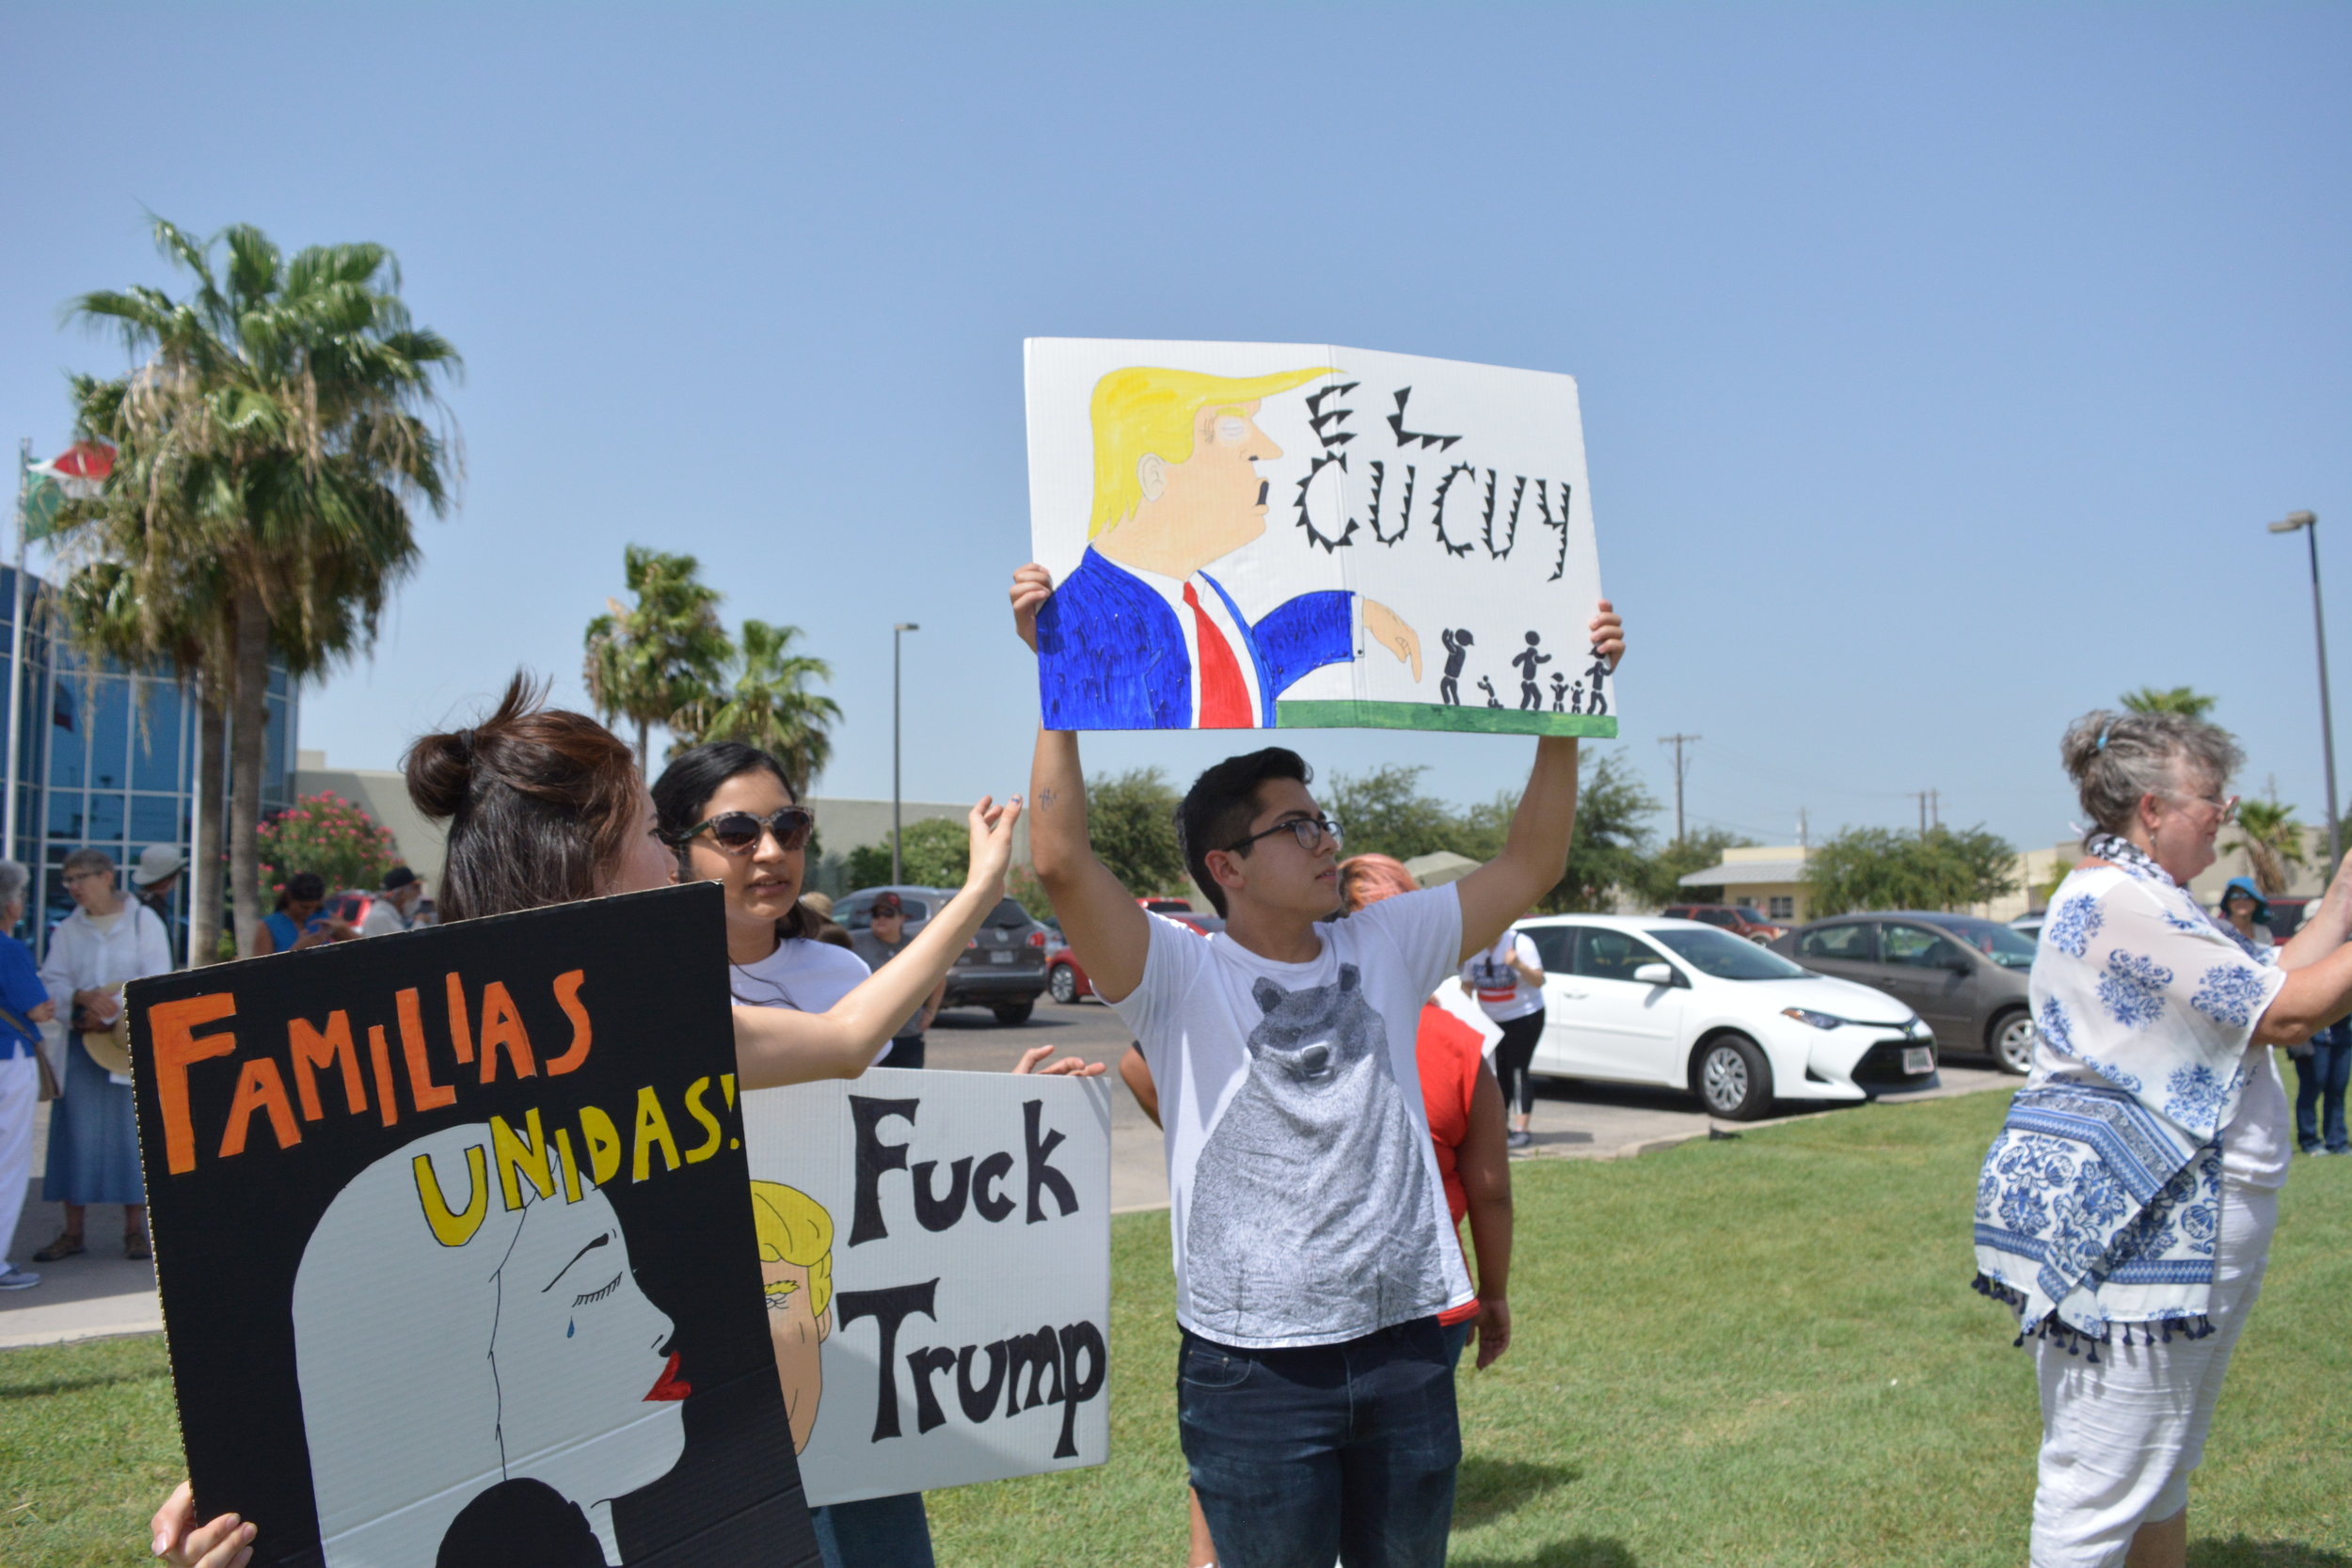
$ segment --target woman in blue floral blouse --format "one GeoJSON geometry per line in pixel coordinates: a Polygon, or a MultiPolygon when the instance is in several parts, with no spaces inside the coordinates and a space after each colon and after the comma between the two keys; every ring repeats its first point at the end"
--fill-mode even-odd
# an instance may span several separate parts
{"type": "Polygon", "coordinates": [[[2216,860],[2215,838],[2236,806],[2224,791],[2242,756],[2225,733],[2182,715],[2097,712],[2074,722],[2060,753],[2094,829],[2084,858],[2054,894],[2030,980],[2038,1034],[2035,1063],[1985,1161],[1976,1209],[1977,1288],[2014,1307],[2037,1362],[2044,1429],[2030,1543],[2034,1568],[2178,1568],[2185,1561],[2187,1478],[2198,1463],[2230,1354],[2259,1291],[2290,1148],[2287,1103],[2269,1045],[2296,1043],[2352,1007],[2352,878],[2341,865],[2316,912],[2283,947],[2258,946],[2209,918],[2185,885],[2216,860]]]}

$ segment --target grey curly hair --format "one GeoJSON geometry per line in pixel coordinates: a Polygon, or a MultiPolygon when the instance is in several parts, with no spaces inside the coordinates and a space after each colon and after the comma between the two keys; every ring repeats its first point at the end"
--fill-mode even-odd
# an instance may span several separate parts
{"type": "Polygon", "coordinates": [[[22,863],[13,861],[0,860],[0,907],[22,905],[24,900],[29,881],[29,873],[22,863]]]}
{"type": "Polygon", "coordinates": [[[2243,765],[2243,752],[2229,733],[2200,720],[2170,712],[2122,712],[2101,709],[2084,715],[2069,726],[2061,741],[2061,761],[2077,790],[2082,808],[2099,832],[2124,833],[2142,796],[2183,789],[2218,792],[2243,765]]]}

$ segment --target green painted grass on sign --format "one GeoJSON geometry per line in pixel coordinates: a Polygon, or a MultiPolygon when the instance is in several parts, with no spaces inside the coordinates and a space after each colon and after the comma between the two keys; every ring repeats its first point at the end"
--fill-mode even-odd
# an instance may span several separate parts
{"type": "MultiPolygon", "coordinates": [[[[1541,1162],[1518,1165],[1514,1348],[1501,1364],[1460,1379],[1465,1445],[1452,1560],[1460,1568],[1662,1568],[1735,1564],[2013,1566],[2024,1560],[2038,1421],[2030,1367],[1998,1307],[1971,1292],[1968,1227],[1978,1162],[2004,1109],[2000,1095],[1852,1110],[1615,1163],[1541,1162]]],[[[2296,1161],[2264,1298],[2243,1339],[2192,1497],[2192,1568],[2352,1568],[2352,1355],[2343,1327],[2352,1279],[2352,1161],[2296,1161]]],[[[1175,1344],[1165,1214],[1114,1221],[1112,1463],[1096,1469],[933,1493],[929,1502],[940,1562],[1177,1568],[1186,1542],[1183,1466],[1174,1424],[1175,1344]]],[[[145,1561],[145,1522],[181,1464],[161,1340],[151,1338],[0,1353],[0,1564],[123,1565],[145,1561]]]]}

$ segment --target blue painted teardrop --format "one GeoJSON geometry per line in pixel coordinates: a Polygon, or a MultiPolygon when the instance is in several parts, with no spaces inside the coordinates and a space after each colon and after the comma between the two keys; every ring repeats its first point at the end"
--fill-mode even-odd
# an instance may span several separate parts
{"type": "Polygon", "coordinates": [[[567,1320],[566,1338],[574,1337],[576,1323],[572,1321],[567,1320]]]}

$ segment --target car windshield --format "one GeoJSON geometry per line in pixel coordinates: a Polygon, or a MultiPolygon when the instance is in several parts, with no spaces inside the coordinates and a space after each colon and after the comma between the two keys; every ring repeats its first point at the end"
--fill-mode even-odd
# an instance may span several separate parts
{"type": "Polygon", "coordinates": [[[1718,929],[1654,928],[1645,933],[1709,976],[1729,980],[1754,980],[1804,978],[1809,972],[1757,944],[1718,929]]]}
{"type": "Polygon", "coordinates": [[[1961,939],[1993,960],[1998,966],[2010,969],[2030,969],[2038,947],[2033,937],[1989,920],[1946,918],[1933,922],[1944,930],[1961,939]]]}
{"type": "Polygon", "coordinates": [[[1008,897],[1002,899],[986,919],[985,924],[992,927],[1025,927],[1032,924],[1029,914],[1017,900],[1008,897]]]}
{"type": "Polygon", "coordinates": [[[1754,925],[1761,925],[1770,924],[1766,916],[1753,907],[1740,906],[1735,911],[1742,921],[1754,925]]]}

